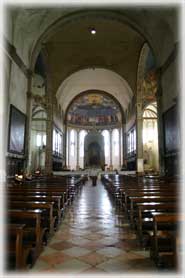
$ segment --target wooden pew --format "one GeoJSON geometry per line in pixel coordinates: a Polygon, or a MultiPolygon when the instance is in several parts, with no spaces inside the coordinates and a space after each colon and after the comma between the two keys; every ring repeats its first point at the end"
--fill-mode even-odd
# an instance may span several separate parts
{"type": "Polygon", "coordinates": [[[151,258],[153,258],[156,264],[159,265],[162,263],[161,256],[170,255],[172,259],[170,262],[172,266],[176,266],[176,238],[178,235],[177,228],[178,224],[182,221],[182,216],[176,213],[164,213],[154,212],[152,213],[153,219],[153,235],[151,238],[152,242],[150,251],[151,255],[151,258]]]}
{"type": "Polygon", "coordinates": [[[23,233],[26,226],[25,224],[7,224],[6,227],[7,235],[6,254],[6,261],[7,265],[6,266],[7,270],[14,269],[18,270],[22,270],[26,268],[26,262],[28,257],[31,250],[31,248],[23,245],[23,233]]]}
{"type": "Polygon", "coordinates": [[[148,226],[153,226],[148,224],[152,224],[153,219],[152,216],[152,212],[176,212],[177,210],[177,204],[174,202],[170,203],[166,202],[155,202],[149,203],[145,202],[143,203],[137,203],[136,206],[136,212],[137,210],[136,217],[136,224],[138,235],[141,243],[142,242],[144,225],[147,224],[147,229],[151,228],[148,226]]]}
{"type": "Polygon", "coordinates": [[[62,197],[61,202],[61,204],[64,210],[66,204],[67,204],[69,196],[69,191],[64,188],[60,189],[62,188],[57,189],[59,188],[43,187],[39,188],[35,187],[26,188],[26,187],[14,187],[12,188],[8,188],[7,191],[8,194],[20,195],[24,194],[35,195],[55,195],[60,196],[62,197]]]}
{"type": "Polygon", "coordinates": [[[8,208],[11,209],[20,209],[24,210],[35,209],[45,209],[46,211],[46,213],[43,218],[44,224],[48,229],[50,237],[52,234],[53,236],[55,222],[56,218],[53,214],[53,208],[54,202],[46,202],[32,201],[28,201],[22,200],[24,201],[12,201],[8,204],[8,208]]]}
{"type": "Polygon", "coordinates": [[[138,188],[136,191],[126,192],[125,193],[124,204],[126,212],[128,212],[129,208],[129,203],[131,207],[131,203],[129,202],[131,198],[132,197],[142,197],[147,196],[145,197],[156,196],[176,196],[176,193],[173,191],[161,189],[156,190],[149,190],[151,189],[146,190],[142,190],[138,191],[138,188]]]}
{"type": "Polygon", "coordinates": [[[43,240],[45,232],[46,229],[41,227],[41,219],[43,211],[43,210],[40,209],[30,210],[12,209],[7,211],[8,223],[13,224],[26,224],[26,228],[24,229],[23,240],[23,245],[28,246],[33,248],[33,263],[39,255],[42,250],[43,244],[43,240]]]}
{"type": "Polygon", "coordinates": [[[30,195],[32,196],[26,195],[10,195],[12,194],[8,195],[8,199],[10,203],[13,201],[27,201],[27,202],[31,201],[33,202],[37,201],[42,202],[54,202],[53,210],[54,212],[54,216],[58,217],[57,218],[57,224],[60,224],[61,222],[61,218],[63,210],[61,207],[61,196],[55,196],[37,195],[30,195]]]}
{"type": "Polygon", "coordinates": [[[137,203],[150,202],[150,203],[153,202],[176,202],[177,200],[177,196],[143,196],[139,197],[129,197],[130,201],[130,219],[132,226],[134,222],[134,210],[137,203]]]}

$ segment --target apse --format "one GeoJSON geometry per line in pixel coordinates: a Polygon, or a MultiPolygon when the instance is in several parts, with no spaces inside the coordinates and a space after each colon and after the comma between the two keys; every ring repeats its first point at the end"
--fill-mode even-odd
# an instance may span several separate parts
{"type": "Polygon", "coordinates": [[[121,167],[121,158],[122,160],[121,149],[122,128],[123,114],[120,104],[113,98],[108,93],[96,90],[89,90],[82,93],[75,97],[67,109],[66,117],[65,117],[67,129],[67,164],[69,169],[82,169],[92,167],[96,167],[104,169],[106,168],[112,169],[121,167]]]}

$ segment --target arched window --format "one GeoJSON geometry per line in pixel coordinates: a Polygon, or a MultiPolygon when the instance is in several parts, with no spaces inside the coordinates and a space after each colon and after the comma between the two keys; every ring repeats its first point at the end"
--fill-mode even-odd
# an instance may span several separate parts
{"type": "Polygon", "coordinates": [[[118,158],[119,154],[119,133],[118,129],[114,129],[113,132],[112,136],[113,150],[114,156],[117,156],[118,158]]]}
{"type": "Polygon", "coordinates": [[[104,146],[105,160],[105,164],[109,165],[110,163],[110,134],[108,130],[104,130],[102,133],[102,134],[104,138],[104,146]]]}
{"type": "Polygon", "coordinates": [[[110,140],[109,136],[110,138],[108,130],[104,130],[102,133],[102,134],[104,138],[104,147],[105,157],[107,157],[109,153],[110,145],[110,140]]]}
{"type": "Polygon", "coordinates": [[[75,155],[75,131],[73,130],[71,130],[70,135],[70,154],[73,158],[75,155]]]}
{"type": "Polygon", "coordinates": [[[81,158],[85,157],[84,156],[84,139],[87,133],[85,130],[81,130],[79,136],[79,153],[81,158]]]}
{"type": "Polygon", "coordinates": [[[39,132],[41,133],[37,133],[36,140],[36,145],[37,147],[41,147],[46,146],[46,134],[43,132],[39,132]]]}

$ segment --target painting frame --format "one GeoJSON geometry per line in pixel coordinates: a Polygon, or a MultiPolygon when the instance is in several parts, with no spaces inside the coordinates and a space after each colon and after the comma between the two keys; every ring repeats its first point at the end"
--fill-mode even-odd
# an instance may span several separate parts
{"type": "Polygon", "coordinates": [[[10,153],[24,156],[25,154],[25,148],[26,128],[26,115],[12,104],[10,104],[9,124],[8,139],[8,152],[10,153]]]}

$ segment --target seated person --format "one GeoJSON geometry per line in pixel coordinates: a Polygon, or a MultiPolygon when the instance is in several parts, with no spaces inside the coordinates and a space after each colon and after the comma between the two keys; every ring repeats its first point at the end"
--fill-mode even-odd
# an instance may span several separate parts
{"type": "Polygon", "coordinates": [[[38,177],[41,176],[41,172],[40,168],[37,168],[37,169],[34,174],[36,174],[34,175],[38,177]]]}
{"type": "Polygon", "coordinates": [[[17,175],[16,173],[14,179],[16,183],[21,183],[24,179],[23,171],[22,169],[20,172],[19,171],[17,175]]]}

